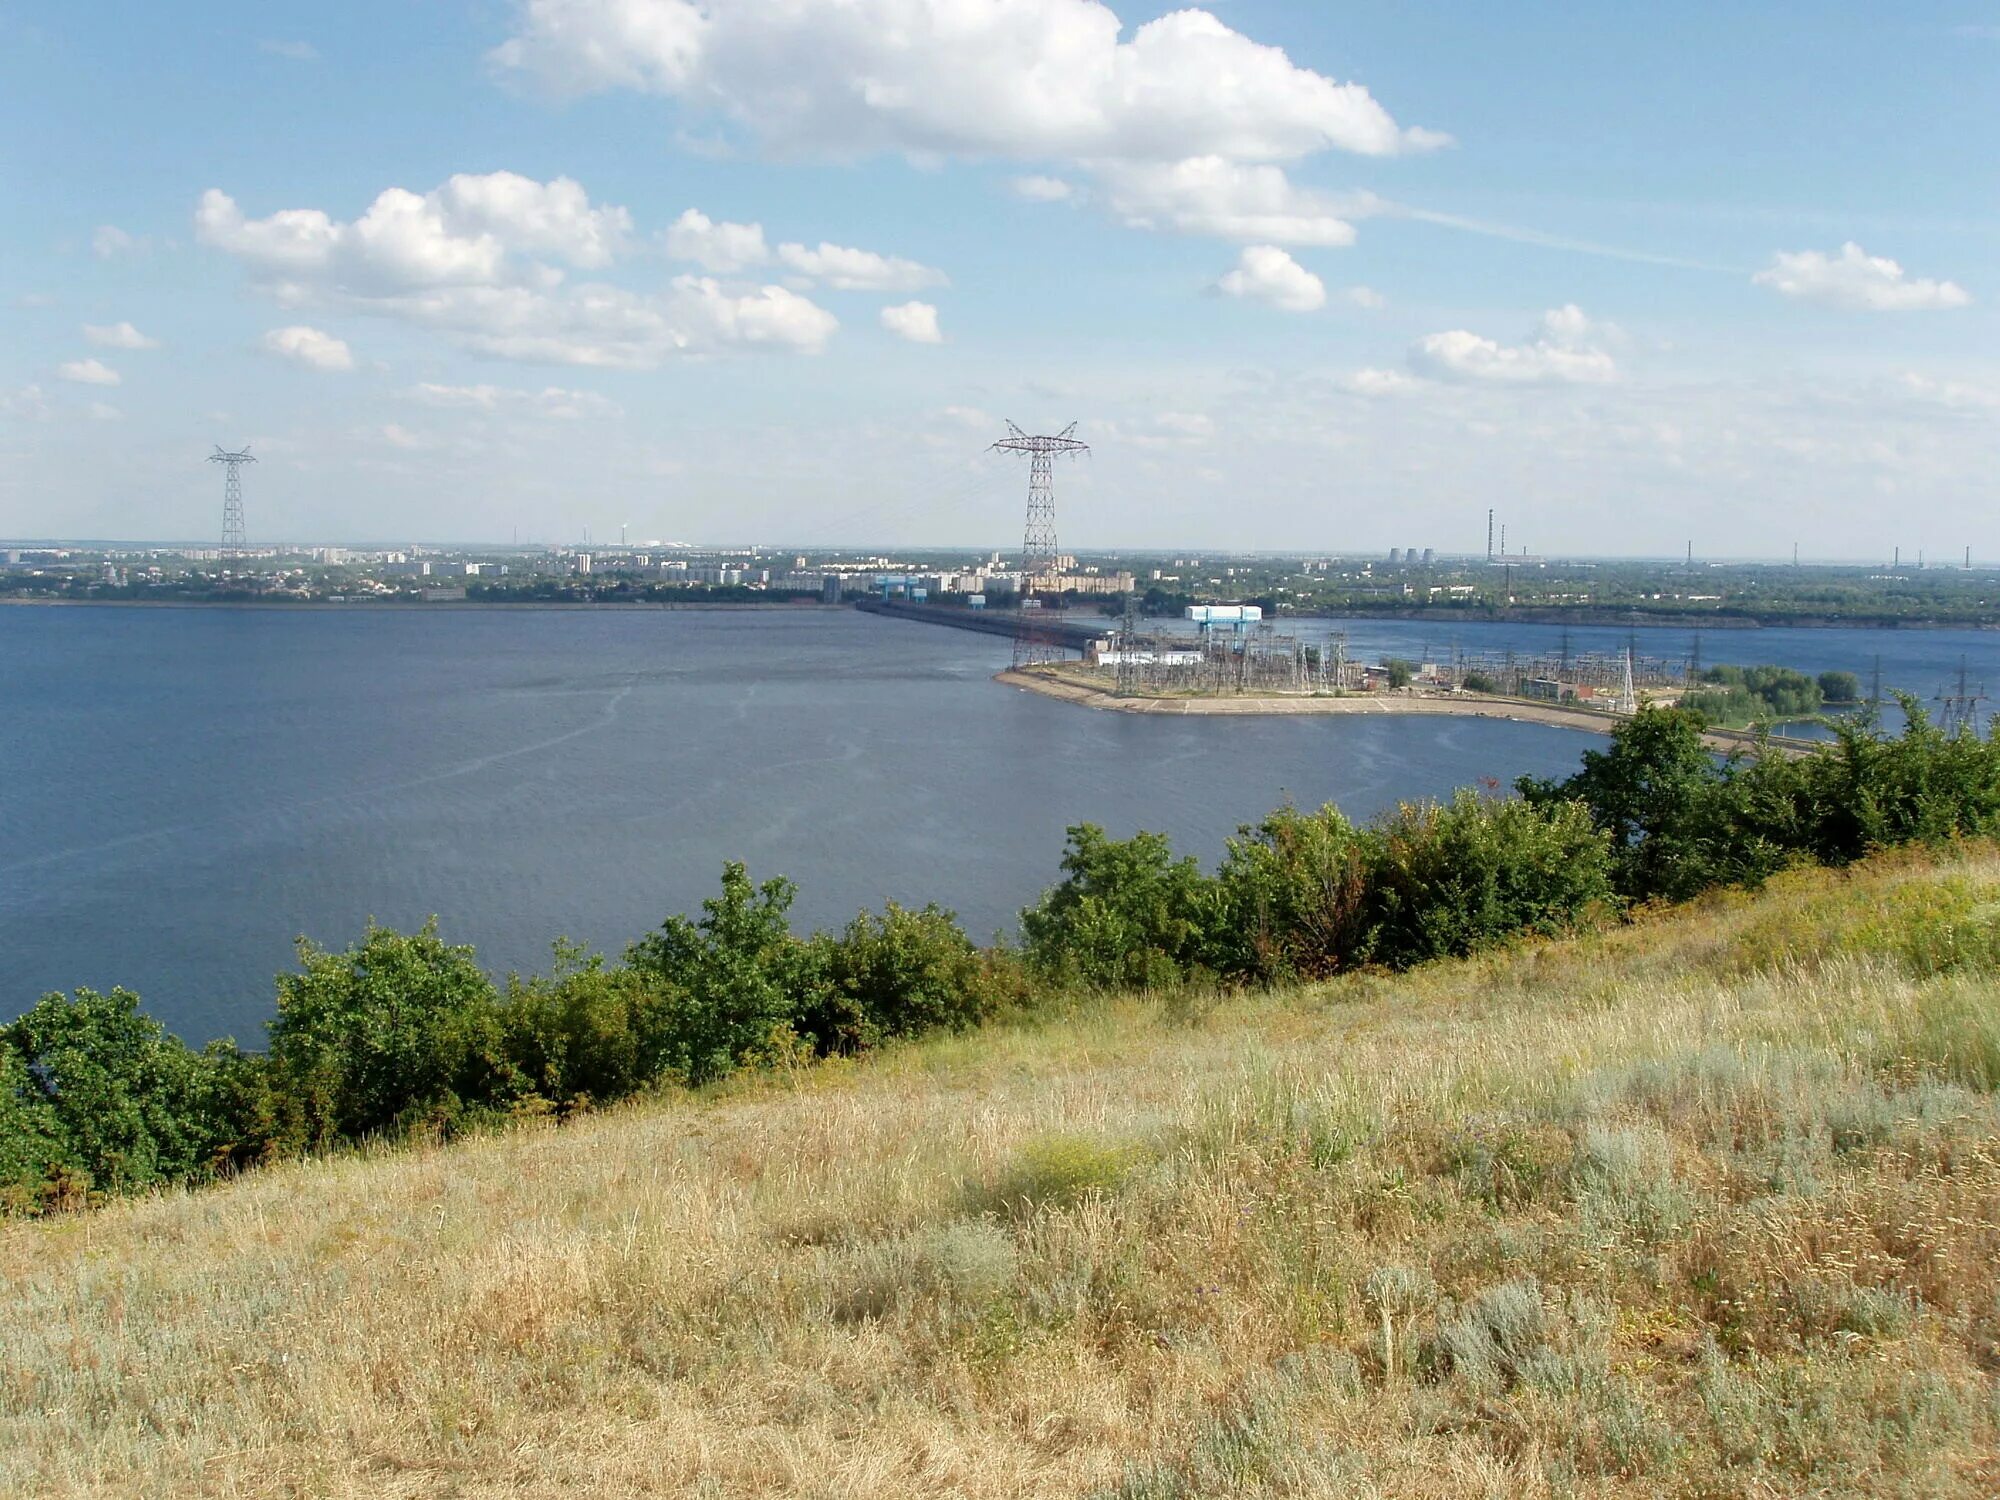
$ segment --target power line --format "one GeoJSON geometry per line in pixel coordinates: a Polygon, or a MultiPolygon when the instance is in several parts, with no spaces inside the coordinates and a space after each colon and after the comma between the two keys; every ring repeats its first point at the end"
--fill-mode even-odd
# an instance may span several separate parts
{"type": "Polygon", "coordinates": [[[240,469],[243,464],[257,462],[249,450],[248,443],[242,451],[230,452],[217,445],[207,461],[225,464],[225,484],[221,547],[226,551],[242,550],[246,545],[240,469]]]}
{"type": "Polygon", "coordinates": [[[1032,458],[1021,563],[1021,580],[1017,598],[1019,620],[1015,639],[1014,662],[1016,667],[1062,660],[1066,652],[1040,621],[1051,584],[1059,572],[1052,460],[1056,454],[1071,455],[1089,451],[1088,445],[1074,438],[1076,422],[1054,435],[1029,435],[1010,421],[1007,436],[991,445],[994,451],[1028,454],[1032,458]]]}

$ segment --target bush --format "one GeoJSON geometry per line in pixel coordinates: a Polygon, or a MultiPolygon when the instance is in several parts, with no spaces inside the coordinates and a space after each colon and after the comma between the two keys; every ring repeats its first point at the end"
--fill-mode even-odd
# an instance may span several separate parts
{"type": "Polygon", "coordinates": [[[566,1110],[616,1102],[672,1075],[675,1050],[667,1033],[671,1008],[656,978],[632,967],[608,968],[600,955],[586,954],[572,943],[557,941],[553,974],[547,978],[510,978],[502,1019],[503,1054],[525,1090],[566,1110]]]}
{"type": "Polygon", "coordinates": [[[1071,826],[1062,865],[1064,880],[1020,916],[1030,965],[1045,979],[1094,988],[1168,988],[1186,981],[1203,969],[1218,908],[1217,889],[1191,858],[1175,861],[1165,835],[1142,832],[1125,841],[1110,840],[1096,824],[1071,826]]]}
{"type": "Polygon", "coordinates": [[[465,1112],[504,1103],[519,1090],[504,1060],[497,993],[468,948],[441,942],[434,919],[413,936],[371,926],[361,943],[338,954],[299,940],[300,974],[279,977],[276,1019],[271,1028],[272,1060],[301,1105],[307,1143],[321,1144],[420,1125],[451,1129],[465,1112]]]}
{"type": "Polygon", "coordinates": [[[1367,900],[1374,956],[1399,966],[1468,953],[1527,934],[1551,934],[1570,929],[1612,898],[1608,847],[1585,808],[1573,802],[1539,806],[1525,801],[1485,799],[1463,790],[1448,804],[1405,804],[1370,840],[1367,900]]]}
{"type": "Polygon", "coordinates": [[[910,1037],[937,1030],[963,1032],[994,1016],[1008,1001],[1004,955],[983,955],[959,926],[953,914],[932,905],[913,912],[891,902],[880,917],[866,911],[856,916],[839,936],[817,935],[811,944],[808,966],[811,976],[797,1013],[797,1028],[820,1055],[855,1053],[893,1038],[910,1037]]]}
{"type": "Polygon", "coordinates": [[[668,918],[659,932],[634,945],[627,954],[631,966],[657,983],[664,1001],[659,1021],[660,1062],[697,1086],[724,1076],[745,1063],[790,1052],[795,1040],[793,1021],[798,996],[811,987],[807,946],[790,934],[787,915],[796,891],[793,883],[779,876],[754,887],[742,862],[728,862],[724,869],[721,896],[703,901],[703,916],[697,923],[678,915],[668,918]]]}
{"type": "Polygon", "coordinates": [[[1224,973],[1266,982],[1324,977],[1367,960],[1373,941],[1367,906],[1368,839],[1330,804],[1313,814],[1283,808],[1232,840],[1218,875],[1224,914],[1211,943],[1213,967],[1224,973]]]}
{"type": "Polygon", "coordinates": [[[55,1112],[21,1054],[0,1035],[0,1213],[25,1213],[38,1211],[63,1195],[63,1185],[77,1172],[55,1112]]]}
{"type": "Polygon", "coordinates": [[[0,1130],[14,1139],[0,1149],[0,1184],[11,1178],[16,1192],[28,1193],[37,1176],[47,1183],[52,1172],[82,1174],[77,1186],[102,1194],[126,1192],[189,1179],[208,1169],[219,1134],[204,1087],[206,1064],[140,1010],[138,996],[119,987],[106,994],[79,988],[72,997],[52,993],[0,1032],[0,1087],[9,1101],[0,1105],[0,1130]]]}
{"type": "Polygon", "coordinates": [[[1500,690],[1499,685],[1495,679],[1483,673],[1477,672],[1467,672],[1463,678],[1460,685],[1464,691],[1487,694],[1497,694],[1500,690]]]}

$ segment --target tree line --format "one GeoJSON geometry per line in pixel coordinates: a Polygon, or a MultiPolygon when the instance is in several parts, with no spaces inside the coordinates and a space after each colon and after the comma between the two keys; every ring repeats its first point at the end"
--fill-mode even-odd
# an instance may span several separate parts
{"type": "Polygon", "coordinates": [[[1754,885],[1789,865],[1848,863],[1882,847],[2000,834],[2000,742],[1940,730],[1907,700],[1908,725],[1894,737],[1863,721],[1808,756],[1714,755],[1702,744],[1703,716],[1688,709],[1642,709],[1564,780],[1521,778],[1508,797],[1494,784],[1357,825],[1334,808],[1282,808],[1238,833],[1211,874],[1152,832],[1121,840],[1088,823],[1070,829],[1058,882],[1021,915],[1019,944],[981,947],[940,907],[863,912],[839,932],[794,933],[789,916],[795,887],[731,862],[698,917],[674,916],[612,960],[559,940],[549,974],[492,980],[468,947],[445,943],[433,922],[411,934],[374,927],[341,952],[300,940],[298,970],[279,976],[268,1048],[254,1053],[225,1040],[194,1050],[167,1033],[128,990],[50,995],[0,1030],[0,1210],[36,1214],[171,1185],[204,1182],[274,1160],[380,1139],[440,1138],[528,1116],[560,1116],[664,1089],[705,1086],[736,1072],[859,1054],[902,1039],[971,1028],[1079,993],[1201,985],[1226,989],[1314,980],[1365,967],[1398,968],[1612,919],[1635,904],[1683,900],[1716,885],[1754,885]]]}

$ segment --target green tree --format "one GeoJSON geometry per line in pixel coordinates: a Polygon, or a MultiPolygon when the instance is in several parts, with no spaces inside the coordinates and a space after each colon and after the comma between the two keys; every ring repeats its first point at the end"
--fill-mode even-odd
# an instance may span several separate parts
{"type": "Polygon", "coordinates": [[[24,1124],[29,1154],[46,1153],[48,1140],[61,1142],[58,1156],[44,1155],[44,1163],[61,1162],[86,1175],[91,1191],[112,1194],[187,1179],[208,1168],[217,1133],[204,1101],[202,1061],[140,1009],[137,995],[118,987],[107,994],[79,988],[73,995],[51,994],[0,1032],[0,1043],[14,1059],[11,1113],[24,1124]]]}
{"type": "Polygon", "coordinates": [[[371,925],[361,943],[337,954],[299,940],[300,973],[279,976],[276,1018],[271,1027],[272,1058],[302,1107],[305,1136],[312,1145],[416,1126],[450,1129],[467,1113],[507,1102],[517,1085],[503,1059],[498,1001],[494,986],[475,961],[472,948],[444,944],[433,920],[412,936],[371,925]]]}
{"type": "Polygon", "coordinates": [[[796,1025],[822,1055],[866,1050],[884,1040],[939,1030],[964,1031],[988,1019],[1010,999],[1005,955],[982,953],[960,928],[953,914],[933,905],[914,912],[890,902],[881,915],[860,912],[839,935],[818,934],[812,942],[809,963],[812,976],[796,1025]]]}
{"type": "Polygon", "coordinates": [[[1399,689],[1408,685],[1413,679],[1415,672],[1415,665],[1407,660],[1396,658],[1388,658],[1383,664],[1386,673],[1388,686],[1393,689],[1399,689]]]}
{"type": "Polygon", "coordinates": [[[1859,702],[1861,694],[1860,679],[1853,672],[1830,670],[1819,674],[1816,681],[1824,702],[1834,704],[1845,704],[1859,702]]]}
{"type": "Polygon", "coordinates": [[[1524,776],[1516,784],[1525,801],[1545,809],[1566,801],[1582,802],[1595,826],[1610,837],[1614,883],[1620,894],[1632,899],[1681,898],[1708,884],[1708,862],[1698,840],[1710,813],[1704,802],[1723,776],[1716,759],[1702,741],[1702,717],[1689,710],[1647,707],[1614,728],[1610,749],[1584,751],[1581,770],[1561,782],[1524,776]]]}
{"type": "Polygon", "coordinates": [[[26,1060],[4,1036],[0,1036],[0,1214],[35,1212],[62,1195],[65,1183],[74,1178],[78,1167],[65,1142],[61,1124],[42,1087],[30,1071],[26,1060]]]}
{"type": "Polygon", "coordinates": [[[1374,957],[1398,967],[1441,957],[1462,955],[1524,935],[1566,932],[1613,898],[1607,837],[1594,827],[1586,807],[1574,801],[1536,803],[1512,799],[1487,799],[1462,789],[1448,804],[1405,804],[1376,830],[1367,877],[1374,957]]]}
{"type": "Polygon", "coordinates": [[[1175,861],[1166,836],[1142,831],[1127,841],[1111,840],[1097,824],[1072,825],[1061,866],[1065,878],[1020,916],[1029,962],[1039,973],[1052,980],[1096,988],[1174,986],[1204,966],[1213,924],[1219,911],[1216,889],[1191,858],[1175,861]]]}
{"type": "Polygon", "coordinates": [[[804,946],[790,934],[787,915],[795,894],[794,883],[779,876],[754,887],[742,862],[725,864],[721,896],[703,900],[703,916],[697,923],[677,914],[628,951],[630,965],[655,977],[672,994],[662,1026],[662,1046],[672,1067],[690,1082],[698,1085],[725,1075],[744,1063],[787,1051],[795,1038],[792,1024],[797,998],[806,980],[804,946]]]}
{"type": "Polygon", "coordinates": [[[675,1006],[656,976],[628,966],[608,967],[601,955],[590,954],[564,939],[555,943],[553,973],[550,977],[510,978],[501,1018],[505,1057],[528,1091],[564,1109],[613,1103],[673,1075],[678,1065],[672,1032],[675,1006]]]}
{"type": "Polygon", "coordinates": [[[1225,973],[1266,982],[1322,977],[1366,961],[1373,942],[1367,907],[1368,838],[1330,804],[1312,814],[1285,807],[1232,839],[1217,877],[1224,916],[1215,928],[1214,965],[1225,973]]]}

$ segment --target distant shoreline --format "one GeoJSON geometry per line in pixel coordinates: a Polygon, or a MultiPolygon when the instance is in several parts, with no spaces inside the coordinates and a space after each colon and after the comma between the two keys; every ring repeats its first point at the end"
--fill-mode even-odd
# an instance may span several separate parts
{"type": "Polygon", "coordinates": [[[1623,628],[1746,631],[1777,629],[1941,630],[2000,631],[2000,621],[1966,621],[1821,615],[1803,616],[1699,616],[1612,609],[1566,610],[1528,606],[1497,612],[1444,608],[1302,610],[1281,615],[1280,620],[1304,619],[1496,626],[1514,624],[1573,626],[1584,628],[1623,628]]]}
{"type": "MultiPolygon", "coordinates": [[[[1084,685],[1008,668],[995,675],[996,682],[1094,710],[1151,715],[1233,716],[1392,716],[1433,715],[1484,718],[1572,729],[1608,736],[1624,718],[1608,712],[1484,695],[1458,694],[1448,697],[1388,693],[1341,697],[1246,697],[1125,698],[1084,685]]],[[[1710,747],[1724,752],[1755,744],[1758,737],[1747,731],[1715,728],[1703,736],[1710,747]]],[[[1797,741],[1772,741],[1785,753],[1801,753],[1803,746],[1797,741]]]]}
{"type": "Polygon", "coordinates": [[[686,601],[526,601],[465,600],[437,601],[317,600],[303,601],[245,600],[115,600],[0,597],[0,606],[138,609],[226,609],[289,612],[524,610],[553,611],[626,610],[684,611],[697,609],[766,612],[832,611],[849,607],[811,599],[796,602],[686,601]]]}

